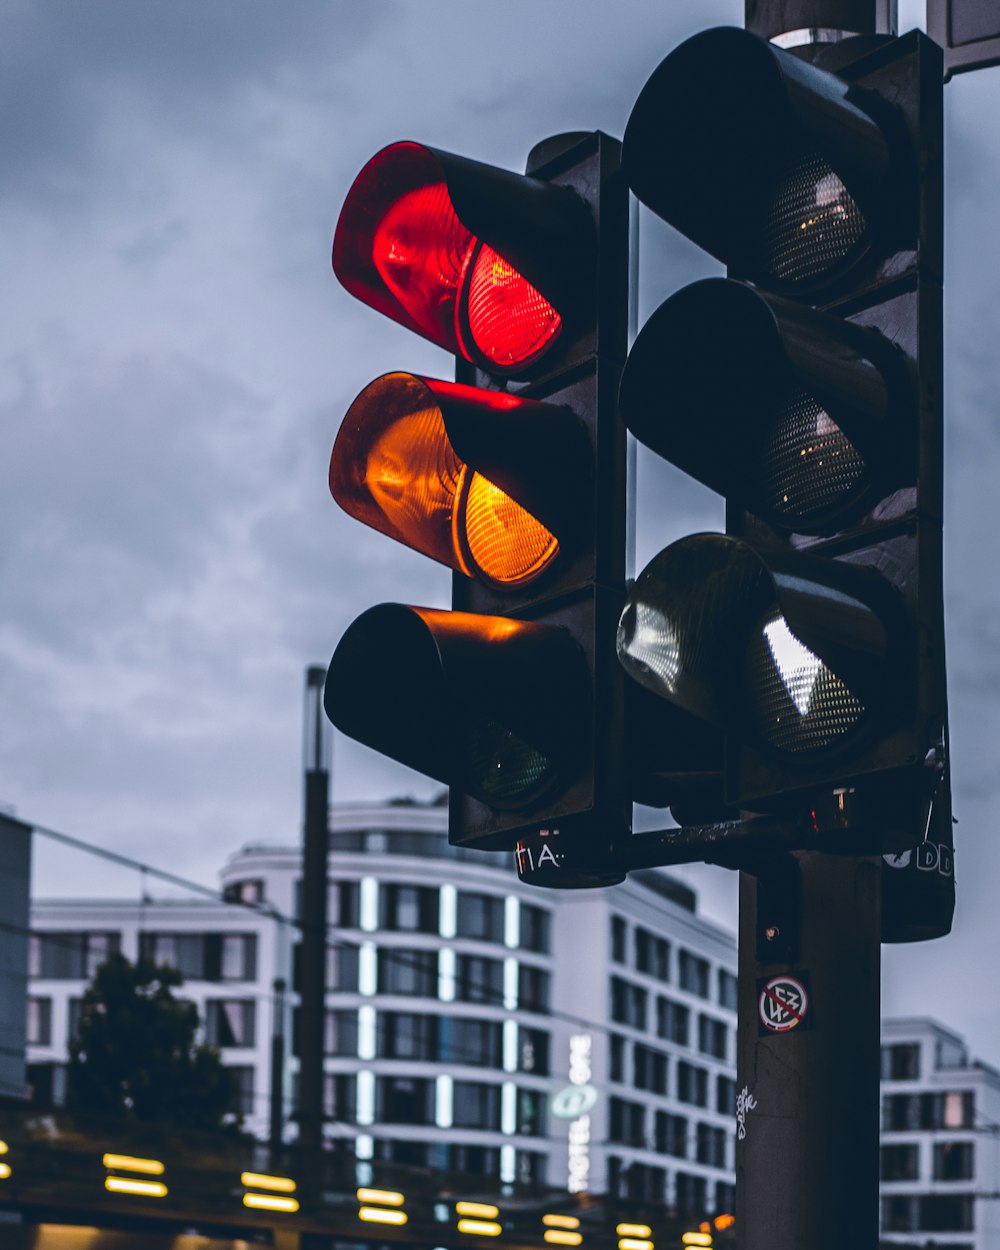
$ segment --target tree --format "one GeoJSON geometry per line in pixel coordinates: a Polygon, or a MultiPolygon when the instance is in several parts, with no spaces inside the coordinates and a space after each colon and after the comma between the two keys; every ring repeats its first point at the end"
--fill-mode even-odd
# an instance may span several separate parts
{"type": "Polygon", "coordinates": [[[234,1117],[237,1090],[234,1079],[213,1048],[195,1042],[199,1021],[196,1005],[177,998],[173,991],[184,982],[179,970],[141,959],[135,965],[117,952],[99,967],[83,998],[79,1024],[69,1047],[67,1105],[72,1111],[120,1117],[136,1121],[174,1124],[196,1129],[218,1129],[234,1117]]]}

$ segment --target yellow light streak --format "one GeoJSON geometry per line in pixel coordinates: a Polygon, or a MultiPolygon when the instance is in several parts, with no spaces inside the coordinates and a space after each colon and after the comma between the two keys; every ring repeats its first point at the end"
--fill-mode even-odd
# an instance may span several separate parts
{"type": "Polygon", "coordinates": [[[546,1214],[542,1216],[542,1222],[546,1227],[569,1229],[578,1229],[580,1225],[580,1219],[574,1216],[555,1214],[546,1214]]]}
{"type": "Polygon", "coordinates": [[[630,1237],[648,1238],[651,1234],[651,1227],[644,1224],[620,1223],[616,1226],[615,1232],[621,1237],[630,1237]]]}
{"type": "Polygon", "coordinates": [[[131,1194],[152,1197],[165,1197],[168,1192],[167,1186],[162,1182],[137,1180],[131,1178],[110,1176],[105,1179],[105,1187],[109,1192],[131,1194]]]}
{"type": "Polygon", "coordinates": [[[165,1170],[164,1164],[157,1160],[112,1153],[104,1153],[103,1158],[104,1167],[153,1175],[162,1175],[165,1170]]]}
{"type": "Polygon", "coordinates": [[[241,1184],[248,1188],[260,1188],[282,1193],[294,1193],[297,1188],[296,1182],[290,1178],[260,1174],[252,1172],[242,1172],[241,1177],[241,1184]]]}
{"type": "Polygon", "coordinates": [[[405,1200],[403,1193],[370,1188],[359,1188],[356,1192],[356,1197],[360,1203],[366,1203],[381,1204],[387,1206],[402,1206],[405,1200]]]}
{"type": "Polygon", "coordinates": [[[713,1243],[711,1234],[699,1232],[687,1232],[682,1235],[682,1243],[686,1246],[711,1247],[713,1243]]]}
{"type": "Polygon", "coordinates": [[[10,1165],[4,1162],[0,1162],[0,1179],[6,1179],[11,1176],[12,1172],[10,1165]]]}
{"type": "Polygon", "coordinates": [[[495,1237],[502,1233],[502,1225],[495,1222],[464,1218],[458,1221],[457,1226],[458,1231],[466,1234],[495,1237]]]}
{"type": "Polygon", "coordinates": [[[359,1209],[358,1218],[364,1221],[396,1225],[404,1225],[408,1219],[407,1214],[400,1210],[390,1210],[364,1206],[359,1209]]]}
{"type": "Polygon", "coordinates": [[[650,1240],[626,1237],[620,1239],[618,1243],[619,1250],[654,1250],[654,1243],[650,1240]]]}
{"type": "Polygon", "coordinates": [[[571,1246],[578,1246],[583,1242],[583,1237],[581,1233],[570,1231],[550,1228],[545,1231],[543,1235],[545,1241],[552,1244],[571,1246]]]}
{"type": "Polygon", "coordinates": [[[0,1140],[0,1154],[4,1154],[8,1153],[9,1149],[8,1143],[4,1140],[0,1140]]]}
{"type": "Polygon", "coordinates": [[[297,1199],[290,1197],[285,1197],[274,1194],[265,1194],[249,1192],[243,1196],[243,1205],[248,1208],[273,1211],[294,1212],[299,1210],[299,1203],[297,1199]]]}
{"type": "Polygon", "coordinates": [[[495,1220],[499,1213],[499,1209],[495,1205],[464,1201],[460,1201],[455,1204],[456,1213],[461,1216],[481,1217],[487,1220],[495,1220]]]}

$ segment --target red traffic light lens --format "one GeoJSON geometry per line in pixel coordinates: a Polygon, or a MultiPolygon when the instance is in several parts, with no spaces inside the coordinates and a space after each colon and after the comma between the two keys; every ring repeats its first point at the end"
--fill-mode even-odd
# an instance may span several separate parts
{"type": "Polygon", "coordinates": [[[492,364],[504,369],[527,364],[546,350],[559,336],[563,322],[556,309],[515,269],[488,245],[482,244],[472,265],[465,298],[469,332],[476,350],[492,364]]]}
{"type": "Polygon", "coordinates": [[[518,372],[546,352],[559,337],[563,321],[558,311],[510,261],[476,235],[462,222],[449,187],[445,158],[413,142],[392,144],[370,159],[351,187],[337,224],[333,250],[333,268],[349,293],[443,348],[495,372],[518,372]]]}
{"type": "Polygon", "coordinates": [[[466,575],[500,587],[515,587],[534,580],[556,560],[560,550],[558,540],[536,517],[497,485],[464,463],[455,452],[447,432],[441,402],[469,404],[487,415],[524,404],[517,397],[396,372],[375,380],[357,397],[345,417],[333,449],[330,466],[330,492],[343,509],[358,520],[466,575]]]}

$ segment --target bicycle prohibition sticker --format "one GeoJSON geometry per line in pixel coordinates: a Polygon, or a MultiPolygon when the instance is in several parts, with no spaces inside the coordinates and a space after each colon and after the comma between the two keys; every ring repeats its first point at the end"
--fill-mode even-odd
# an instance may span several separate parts
{"type": "Polygon", "coordinates": [[[783,974],[758,980],[758,1011],[761,1034],[774,1033],[787,1033],[799,1029],[811,1027],[811,999],[809,991],[807,974],[799,973],[795,975],[783,974]]]}

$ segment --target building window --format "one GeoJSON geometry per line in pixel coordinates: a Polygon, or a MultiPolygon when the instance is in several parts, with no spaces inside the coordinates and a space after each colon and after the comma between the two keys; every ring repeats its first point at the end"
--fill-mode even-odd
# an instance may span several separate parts
{"type": "Polygon", "coordinates": [[[381,1123],[390,1123],[428,1126],[433,1124],[434,1096],[434,1081],[425,1078],[392,1076],[378,1076],[376,1080],[376,1122],[381,1123]]]}
{"type": "Polygon", "coordinates": [[[627,926],[624,918],[613,913],[610,918],[610,935],[611,957],[614,962],[625,964],[626,960],[626,946],[627,926]]]}
{"type": "Polygon", "coordinates": [[[210,999],[205,1004],[205,1039],[208,1045],[218,1048],[234,1048],[249,1047],[255,1045],[255,1002],[251,999],[210,999]]]}
{"type": "Polygon", "coordinates": [[[727,1028],[723,1022],[701,1014],[698,1021],[699,1052],[724,1061],[727,1053],[727,1028]]]}
{"type": "Polygon", "coordinates": [[[718,1000],[720,1006],[734,1011],[738,1010],[738,979],[733,973],[721,968],[718,973],[718,1000]]]}
{"type": "Polygon", "coordinates": [[[120,932],[71,932],[49,931],[44,933],[32,933],[29,938],[29,976],[33,978],[91,980],[98,968],[110,954],[120,951],[120,932]]]}
{"type": "Polygon", "coordinates": [[[437,1059],[439,1046],[438,1035],[439,1016],[434,1015],[400,1012],[385,1012],[379,1014],[377,1037],[377,1053],[380,1058],[406,1059],[430,1062],[437,1059]]]}
{"type": "Polygon", "coordinates": [[[637,970],[665,981],[669,981],[669,961],[670,947],[666,941],[641,927],[636,927],[634,934],[636,961],[635,962],[637,970]]]}
{"type": "Polygon", "coordinates": [[[499,1022],[448,1016],[439,1018],[439,1047],[438,1058],[441,1062],[479,1067],[498,1068],[502,1067],[502,1027],[499,1022]]]}
{"type": "Polygon", "coordinates": [[[736,1116],[736,1083],[734,1079],[719,1074],[716,1079],[716,1110],[721,1114],[736,1116]]]}
{"type": "Polygon", "coordinates": [[[612,977],[610,986],[611,996],[611,1016],[614,1021],[643,1031],[646,1026],[646,1016],[647,994],[644,989],[618,977],[612,977]]]}
{"type": "Polygon", "coordinates": [[[699,1122],[696,1128],[696,1159],[700,1163],[722,1169],[726,1167],[726,1134],[724,1129],[699,1122]]]}
{"type": "MultiPolygon", "coordinates": [[[[359,947],[355,945],[340,945],[338,946],[328,946],[326,954],[326,989],[347,992],[357,992],[359,985],[359,947]]],[[[296,947],[297,951],[301,951],[301,947],[296,947]]]]}
{"type": "Polygon", "coordinates": [[[688,1121],[686,1117],[659,1110],[655,1112],[655,1147],[658,1153],[663,1153],[679,1158],[687,1158],[688,1121]]]}
{"type": "Polygon", "coordinates": [[[461,1128],[469,1128],[493,1131],[500,1131],[501,1090],[499,1085],[465,1081],[455,1081],[453,1088],[453,1126],[461,1128]]]}
{"type": "Polygon", "coordinates": [[[920,1048],[918,1044],[896,1044],[882,1046],[880,1054],[880,1080],[916,1080],[920,1078],[920,1048]]]}
{"type": "Polygon", "coordinates": [[[735,1185],[728,1182],[718,1181],[716,1185],[716,1212],[720,1213],[734,1214],[736,1205],[735,1196],[735,1185]]]}
{"type": "Polygon", "coordinates": [[[255,1099],[254,1084],[255,1070],[253,1066],[246,1065],[230,1065],[227,1069],[233,1076],[235,1088],[235,1100],[234,1109],[241,1117],[248,1117],[254,1115],[255,1109],[255,1099]]]}
{"type": "Polygon", "coordinates": [[[342,1073],[338,1074],[325,1073],[323,1077],[323,1107],[324,1115],[331,1120],[351,1124],[355,1123],[357,1114],[356,1093],[356,1080],[353,1074],[342,1073]]]}
{"type": "Polygon", "coordinates": [[[547,1101],[545,1094],[541,1091],[519,1088],[517,1092],[516,1109],[516,1133],[528,1136],[538,1136],[544,1134],[546,1117],[547,1101]]]}
{"type": "Polygon", "coordinates": [[[706,1177],[677,1172],[676,1177],[675,1201],[678,1212],[682,1217],[694,1217],[703,1218],[707,1211],[707,1182],[706,1177]]]}
{"type": "Polygon", "coordinates": [[[423,887],[395,884],[385,885],[381,895],[384,911],[382,923],[383,927],[395,931],[418,932],[428,934],[437,934],[439,925],[439,889],[432,887],[423,887]]]}
{"type": "Polygon", "coordinates": [[[663,1053],[636,1042],[633,1051],[634,1086],[639,1089],[662,1095],[667,1093],[667,1056],[663,1053]]]}
{"type": "Polygon", "coordinates": [[[690,1013],[687,1007],[659,995],[656,1001],[656,1030],[659,1038],[684,1046],[689,1045],[689,1029],[690,1013]]]}
{"type": "Polygon", "coordinates": [[[237,933],[184,933],[152,932],[140,934],[140,951],[143,958],[157,965],[176,968],[186,980],[218,981],[252,981],[256,979],[257,938],[255,934],[237,933]]]}
{"type": "Polygon", "coordinates": [[[967,1052],[960,1042],[944,1038],[937,1038],[935,1044],[935,1069],[940,1070],[950,1070],[959,1069],[967,1066],[967,1052]]]}
{"type": "Polygon", "coordinates": [[[532,1073],[542,1076],[550,1075],[550,1038],[548,1033],[542,1030],[518,1026],[518,1071],[532,1073]]]}
{"type": "Polygon", "coordinates": [[[265,899],[264,881],[257,879],[249,879],[228,883],[223,890],[224,902],[251,905],[261,903],[265,899]]]}
{"type": "Polygon", "coordinates": [[[679,1101],[706,1108],[708,1104],[708,1075],[707,1071],[697,1066],[680,1060],[677,1066],[677,1097],[679,1101]]]}
{"type": "Polygon", "coordinates": [[[490,895],[459,892],[457,900],[456,932],[458,937],[466,938],[502,944],[504,935],[504,903],[502,898],[490,895]]]}
{"type": "Polygon", "coordinates": [[[381,947],[378,953],[378,993],[425,997],[435,997],[437,990],[437,955],[435,950],[411,949],[396,947],[381,947]]]}
{"type": "Polygon", "coordinates": [[[29,997],[27,1001],[26,1030],[26,1041],[28,1045],[35,1045],[46,1046],[51,1044],[51,1019],[52,999],[45,997],[29,997]]]}
{"type": "Polygon", "coordinates": [[[950,1091],[939,1093],[922,1093],[885,1095],[882,1100],[882,1129],[888,1131],[909,1131],[972,1128],[974,1115],[974,1096],[972,1091],[950,1091]]]}
{"type": "Polygon", "coordinates": [[[709,977],[710,967],[707,961],[682,948],[679,953],[679,983],[682,988],[705,999],[709,998],[709,977]]]}
{"type": "Polygon", "coordinates": [[[532,905],[522,903],[520,909],[520,948],[534,952],[548,954],[550,950],[551,932],[551,918],[548,910],[532,905]]]}
{"type": "Polygon", "coordinates": [[[326,1011],[324,1022],[324,1053],[331,1056],[356,1057],[358,1053],[358,1014],[356,1010],[348,1009],[336,1009],[326,1011]]]}
{"type": "Polygon", "coordinates": [[[916,1144],[897,1144],[883,1145],[880,1149],[880,1179],[887,1182],[919,1179],[919,1152],[916,1144]]]}
{"type": "MultiPolygon", "coordinates": [[[[360,883],[356,881],[342,881],[335,883],[329,894],[329,924],[343,929],[358,929],[360,924],[360,883]]],[[[300,909],[297,914],[301,914],[300,909]]]]}
{"type": "Polygon", "coordinates": [[[973,1195],[951,1195],[937,1194],[922,1196],[919,1200],[919,1229],[928,1232],[972,1231],[974,1226],[973,1219],[973,1195]]]}
{"type": "Polygon", "coordinates": [[[645,1107],[643,1103],[634,1102],[612,1095],[608,1100],[609,1116],[609,1141],[642,1148],[645,1144],[645,1107]]]}
{"type": "Polygon", "coordinates": [[[907,1195],[892,1195],[881,1197],[881,1229],[885,1232],[913,1232],[917,1226],[917,1199],[907,1195]]]}
{"type": "Polygon", "coordinates": [[[974,1177],[974,1146],[972,1142],[947,1142],[943,1143],[935,1143],[933,1153],[933,1176],[935,1180],[946,1181],[968,1180],[974,1177]]]}
{"type": "Polygon", "coordinates": [[[548,1012],[550,999],[550,976],[547,971],[522,963],[519,967],[518,986],[518,1004],[522,1010],[543,1014],[548,1012]]]}
{"type": "Polygon", "coordinates": [[[456,997],[463,1002],[488,1004],[499,1007],[503,1000],[503,965],[501,960],[484,957],[461,954],[457,957],[456,976],[456,997]]]}
{"type": "Polygon", "coordinates": [[[609,1037],[609,1079],[619,1083],[624,1082],[626,1039],[621,1035],[612,1033],[609,1037]]]}

